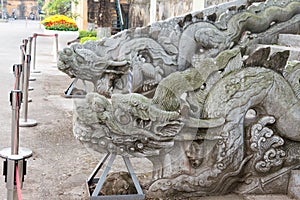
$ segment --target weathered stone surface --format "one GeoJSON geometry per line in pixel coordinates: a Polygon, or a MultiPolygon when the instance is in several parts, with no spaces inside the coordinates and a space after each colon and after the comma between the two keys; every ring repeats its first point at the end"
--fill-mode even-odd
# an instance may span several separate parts
{"type": "Polygon", "coordinates": [[[206,15],[204,11],[158,22],[146,27],[127,30],[105,40],[75,44],[60,52],[58,67],[67,74],[93,83],[95,91],[88,94],[83,102],[77,102],[74,112],[74,123],[73,132],[76,137],[98,151],[115,153],[126,156],[147,157],[153,164],[153,177],[145,193],[152,198],[175,196],[180,199],[210,195],[220,195],[232,192],[244,194],[258,194],[287,193],[288,179],[291,171],[299,167],[300,149],[300,103],[299,62],[287,62],[290,51],[275,54],[268,48],[256,51],[255,46],[260,43],[267,44],[270,39],[266,31],[276,38],[288,24],[292,34],[300,30],[290,24],[298,22],[300,11],[300,2],[291,0],[286,2],[269,1],[251,5],[244,5],[244,9],[234,9],[228,6],[228,12],[221,14],[216,13],[206,15]]]}
{"type": "Polygon", "coordinates": [[[291,173],[289,185],[289,190],[288,192],[289,196],[294,197],[292,198],[300,199],[300,170],[292,170],[291,173]]]}
{"type": "Polygon", "coordinates": [[[284,46],[299,47],[300,49],[300,35],[290,34],[279,34],[278,43],[280,45],[284,46]]]}

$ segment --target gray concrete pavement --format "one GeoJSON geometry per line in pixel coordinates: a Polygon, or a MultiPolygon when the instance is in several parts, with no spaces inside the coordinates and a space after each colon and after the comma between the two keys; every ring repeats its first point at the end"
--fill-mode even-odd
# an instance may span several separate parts
{"type": "MultiPolygon", "coordinates": [[[[38,24],[34,23],[22,21],[13,21],[6,23],[2,22],[0,25],[0,59],[0,74],[1,88],[0,101],[1,109],[4,113],[8,113],[10,109],[8,105],[8,96],[9,92],[12,88],[13,84],[12,65],[20,62],[20,52],[19,47],[23,38],[27,38],[30,34],[30,32],[38,30],[38,24]],[[32,28],[36,26],[35,30],[32,28]]],[[[1,113],[0,119],[0,123],[1,127],[5,127],[8,122],[9,118],[5,115],[1,113]]],[[[4,132],[9,132],[6,128],[4,132]]],[[[2,144],[3,140],[0,140],[0,144],[2,144]]]]}
{"type": "MultiPolygon", "coordinates": [[[[27,174],[25,180],[23,191],[23,199],[84,199],[85,189],[82,187],[89,172],[95,166],[85,159],[91,156],[86,149],[79,145],[73,138],[71,129],[72,109],[73,101],[70,99],[65,99],[61,95],[72,79],[57,70],[56,65],[50,52],[52,52],[52,38],[45,38],[39,37],[37,41],[37,56],[36,65],[37,69],[43,72],[39,74],[34,74],[37,80],[29,84],[35,89],[28,95],[34,100],[29,105],[29,109],[28,118],[34,119],[38,122],[38,126],[29,128],[20,128],[20,146],[28,148],[33,151],[33,157],[28,160],[27,174]],[[74,162],[82,162],[88,163],[81,165],[88,169],[86,172],[81,173],[82,168],[74,169],[76,165],[74,162]]],[[[12,65],[21,63],[21,55],[20,46],[23,39],[33,36],[33,33],[41,33],[40,25],[38,21],[27,21],[18,20],[5,23],[0,23],[0,81],[1,85],[0,96],[0,123],[1,127],[0,134],[0,150],[10,146],[11,128],[11,119],[12,113],[9,101],[9,93],[13,89],[15,80],[12,71],[12,65]]],[[[0,200],[6,199],[6,189],[4,179],[1,172],[0,181],[0,200]]],[[[2,173],[3,167],[3,160],[0,161],[0,170],[2,173]]],[[[23,104],[21,107],[21,119],[23,116],[23,104]]]]}
{"type": "MultiPolygon", "coordinates": [[[[37,120],[38,124],[36,127],[26,128],[20,128],[21,142],[21,146],[29,148],[33,151],[33,157],[28,160],[28,168],[22,192],[24,200],[50,200],[63,199],[65,200],[88,199],[85,187],[85,180],[92,171],[101,157],[101,154],[95,152],[85,147],[72,137],[72,112],[73,100],[62,97],[63,92],[68,86],[72,79],[57,70],[53,57],[50,53],[52,50],[52,41],[48,38],[38,38],[37,61],[37,69],[43,73],[31,75],[36,77],[37,81],[29,83],[34,89],[29,95],[34,100],[29,105],[29,117],[37,120]]],[[[8,96],[9,92],[13,89],[14,79],[12,72],[12,64],[20,63],[21,57],[19,47],[21,43],[22,39],[32,36],[34,32],[41,32],[38,21],[25,21],[17,20],[6,23],[0,23],[0,82],[1,86],[0,95],[0,123],[1,127],[0,134],[0,149],[10,146],[11,122],[11,108],[9,104],[8,96]]],[[[284,195],[269,195],[257,196],[249,195],[245,196],[237,195],[225,195],[227,196],[196,198],[194,199],[213,200],[238,200],[242,199],[247,200],[285,200],[290,198],[284,195]]],[[[151,169],[150,162],[140,162],[140,160],[133,160],[133,166],[139,166],[135,169],[137,174],[144,172],[151,169]]],[[[0,200],[6,200],[6,190],[4,181],[4,177],[0,175],[0,200]]],[[[123,167],[117,160],[113,170],[117,170],[123,167]]],[[[2,159],[0,165],[1,173],[3,169],[2,159]]]]}

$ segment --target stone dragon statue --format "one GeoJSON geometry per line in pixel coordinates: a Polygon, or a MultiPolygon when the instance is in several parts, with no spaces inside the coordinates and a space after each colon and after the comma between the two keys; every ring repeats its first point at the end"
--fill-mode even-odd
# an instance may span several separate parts
{"type": "Polygon", "coordinates": [[[146,193],[150,197],[160,197],[175,196],[182,198],[230,193],[287,193],[289,171],[300,167],[300,75],[300,63],[288,61],[289,51],[271,53],[269,46],[257,49],[258,44],[271,44],[280,33],[299,33],[300,11],[300,2],[295,0],[279,1],[268,1],[244,6],[218,16],[213,20],[202,12],[198,12],[156,23],[143,28],[131,29],[97,42],[93,41],[82,44],[75,44],[59,53],[58,68],[72,77],[77,77],[93,82],[95,91],[88,94],[84,100],[75,102],[73,134],[81,141],[98,151],[105,152],[112,152],[122,155],[148,158],[153,164],[153,176],[146,193]],[[133,81],[129,82],[128,75],[132,71],[133,81]],[[132,93],[128,93],[128,87],[132,83],[132,93]]]}

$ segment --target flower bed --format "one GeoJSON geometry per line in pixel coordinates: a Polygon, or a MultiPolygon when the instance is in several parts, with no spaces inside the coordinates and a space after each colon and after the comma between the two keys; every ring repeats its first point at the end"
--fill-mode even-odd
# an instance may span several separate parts
{"type": "Polygon", "coordinates": [[[41,23],[42,24],[43,24],[46,30],[50,30],[65,31],[78,31],[78,26],[77,26],[75,21],[72,19],[64,15],[56,15],[45,18],[41,23]]]}
{"type": "MultiPolygon", "coordinates": [[[[72,41],[77,39],[79,35],[78,28],[74,20],[64,15],[55,15],[46,18],[40,23],[43,25],[44,33],[47,34],[51,35],[58,34],[58,50],[62,50],[64,48],[68,46],[68,42],[72,41]]],[[[55,53],[56,45],[54,42],[53,47],[53,51],[51,52],[55,53]]]]}

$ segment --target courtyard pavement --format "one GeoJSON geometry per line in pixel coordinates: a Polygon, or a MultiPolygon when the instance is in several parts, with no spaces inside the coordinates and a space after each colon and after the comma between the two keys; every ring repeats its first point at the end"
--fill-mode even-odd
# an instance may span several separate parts
{"type": "MultiPolygon", "coordinates": [[[[30,77],[35,77],[36,81],[30,82],[30,86],[35,89],[28,94],[32,101],[29,105],[29,112],[28,117],[37,121],[38,125],[34,127],[27,127],[20,128],[20,145],[33,150],[33,157],[28,159],[27,173],[22,192],[24,200],[55,200],[59,199],[68,200],[77,200],[89,199],[85,187],[85,181],[96,165],[102,155],[85,147],[75,139],[72,134],[72,112],[74,99],[64,98],[62,94],[72,81],[68,76],[57,70],[56,63],[51,55],[52,47],[52,38],[38,38],[37,43],[36,69],[41,71],[41,73],[32,73],[30,77]]],[[[0,81],[1,86],[0,95],[0,150],[10,146],[11,124],[11,119],[12,113],[9,101],[9,94],[13,87],[15,81],[12,72],[12,65],[20,63],[21,59],[20,47],[22,39],[26,39],[34,33],[40,33],[41,29],[38,21],[27,21],[18,20],[5,23],[0,23],[0,81]]],[[[250,195],[245,196],[239,195],[225,195],[227,196],[195,198],[195,199],[212,200],[282,200],[291,199],[284,195],[262,195],[258,196],[250,195]]],[[[133,166],[139,166],[135,170],[137,174],[148,172],[151,168],[150,162],[139,162],[141,161],[133,158],[133,166]]],[[[0,176],[0,200],[6,200],[6,190],[4,176],[0,176]]],[[[117,160],[112,170],[125,169],[123,164],[117,160]]],[[[3,172],[3,160],[0,160],[0,171],[3,172]]]]}
{"type": "MultiPolygon", "coordinates": [[[[28,119],[32,119],[37,121],[38,125],[34,127],[20,127],[20,146],[28,148],[33,151],[33,156],[28,159],[27,172],[22,193],[25,200],[69,199],[87,199],[86,192],[84,185],[86,179],[100,158],[93,155],[101,156],[95,152],[91,152],[75,140],[72,135],[72,114],[73,100],[62,97],[64,91],[72,81],[68,76],[57,70],[56,63],[53,55],[51,55],[52,50],[53,38],[37,37],[37,43],[36,69],[42,73],[32,73],[30,77],[35,77],[36,81],[30,82],[30,86],[35,89],[28,94],[32,101],[28,106],[28,119]]],[[[20,46],[23,39],[27,39],[35,33],[42,33],[39,21],[11,20],[5,23],[1,21],[0,26],[0,80],[1,84],[0,97],[0,123],[1,127],[0,134],[0,150],[10,146],[12,109],[9,100],[9,93],[13,89],[15,80],[12,70],[13,64],[21,64],[21,55],[20,46]]],[[[0,176],[0,200],[6,199],[6,189],[4,180],[4,176],[0,176]]],[[[21,105],[20,118],[24,117],[23,111],[24,105],[21,105]]],[[[0,164],[0,170],[2,173],[3,167],[2,158],[0,164]]]]}

